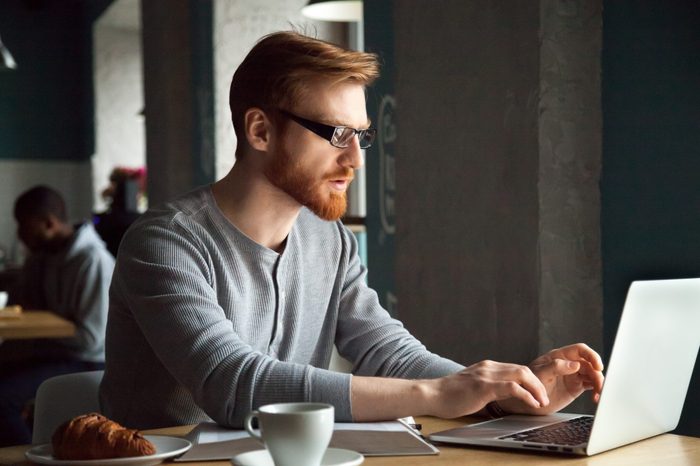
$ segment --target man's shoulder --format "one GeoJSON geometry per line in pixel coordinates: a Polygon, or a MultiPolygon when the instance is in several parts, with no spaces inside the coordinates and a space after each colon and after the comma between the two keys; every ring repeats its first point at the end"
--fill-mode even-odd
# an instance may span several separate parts
{"type": "Polygon", "coordinates": [[[73,240],[69,249],[68,256],[77,255],[88,255],[99,254],[103,252],[111,256],[107,250],[104,242],[97,232],[94,226],[91,222],[87,221],[77,226],[75,231],[73,240]]]}
{"type": "Polygon", "coordinates": [[[152,207],[135,221],[131,229],[137,229],[147,227],[164,227],[169,228],[176,224],[185,225],[193,223],[197,223],[199,216],[212,206],[207,194],[208,187],[201,187],[187,193],[173,200],[152,207]]]}
{"type": "Polygon", "coordinates": [[[115,259],[108,250],[91,223],[85,222],[78,227],[75,233],[75,237],[65,256],[65,261],[66,265],[72,264],[78,267],[85,267],[89,264],[98,265],[109,268],[113,267],[115,259]]]}
{"type": "Polygon", "coordinates": [[[201,187],[171,201],[152,207],[132,224],[122,239],[120,250],[124,248],[133,253],[138,250],[158,248],[167,244],[170,248],[177,244],[208,242],[206,238],[211,237],[213,231],[217,229],[216,216],[213,210],[214,206],[209,187],[201,187]]]}

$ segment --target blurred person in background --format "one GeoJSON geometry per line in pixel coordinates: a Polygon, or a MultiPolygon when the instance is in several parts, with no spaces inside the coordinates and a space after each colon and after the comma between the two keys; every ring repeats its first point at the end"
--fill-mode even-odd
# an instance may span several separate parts
{"type": "MultiPolygon", "coordinates": [[[[104,344],[108,305],[108,291],[115,262],[90,222],[74,225],[69,222],[63,198],[56,190],[45,186],[37,186],[22,194],[15,202],[14,214],[18,227],[18,236],[30,252],[21,272],[18,282],[10,292],[10,303],[19,305],[26,309],[49,310],[73,322],[76,327],[75,337],[58,339],[38,339],[33,341],[31,351],[20,359],[0,366],[0,446],[31,443],[31,432],[22,412],[35,395],[37,389],[44,380],[60,374],[102,369],[104,365],[104,344]]],[[[6,343],[0,346],[0,353],[11,351],[12,345],[6,343]]]]}

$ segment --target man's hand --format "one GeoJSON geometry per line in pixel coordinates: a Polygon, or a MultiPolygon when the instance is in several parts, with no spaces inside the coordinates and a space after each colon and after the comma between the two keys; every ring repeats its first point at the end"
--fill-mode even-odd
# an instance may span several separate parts
{"type": "Polygon", "coordinates": [[[413,415],[430,415],[446,418],[452,418],[477,413],[492,401],[497,401],[504,410],[511,413],[538,414],[547,414],[555,412],[566,406],[586,390],[593,390],[596,402],[603,384],[602,363],[597,353],[584,344],[575,344],[551,351],[536,359],[528,366],[488,361],[483,361],[468,367],[457,373],[436,379],[416,380],[353,376],[351,384],[353,419],[359,422],[393,419],[413,415]]]}
{"type": "Polygon", "coordinates": [[[549,404],[546,387],[527,366],[489,361],[481,361],[454,374],[434,379],[412,380],[353,376],[351,384],[352,408],[354,421],[361,422],[391,419],[408,416],[430,415],[446,418],[458,417],[479,412],[489,401],[512,399],[534,411],[549,404]]]}
{"type": "Polygon", "coordinates": [[[475,413],[483,409],[486,404],[494,400],[517,400],[518,405],[526,406],[533,411],[549,404],[546,388],[537,376],[526,366],[498,362],[486,360],[475,364],[455,374],[428,381],[432,384],[430,408],[429,414],[444,418],[452,418],[475,413]]]}
{"type": "Polygon", "coordinates": [[[542,383],[545,388],[549,399],[549,403],[537,408],[517,398],[511,398],[499,401],[498,403],[506,412],[543,415],[557,412],[569,404],[587,390],[592,390],[593,401],[598,402],[603,384],[604,377],[602,373],[603,365],[600,356],[587,345],[579,343],[553,350],[539,357],[530,363],[529,367],[542,383]]]}

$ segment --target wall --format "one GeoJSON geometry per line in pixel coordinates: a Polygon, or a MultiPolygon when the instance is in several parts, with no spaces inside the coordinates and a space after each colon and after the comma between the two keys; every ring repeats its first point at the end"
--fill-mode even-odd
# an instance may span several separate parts
{"type": "Polygon", "coordinates": [[[141,113],[144,108],[140,20],[139,15],[139,0],[116,0],[93,25],[94,61],[93,81],[95,90],[95,152],[92,158],[92,171],[94,183],[94,210],[98,212],[105,210],[107,206],[100,193],[107,187],[110,173],[115,166],[136,167],[145,166],[145,141],[144,118],[141,113]]]}
{"type": "MultiPolygon", "coordinates": [[[[645,1],[609,1],[605,3],[603,64],[604,162],[601,182],[605,305],[605,348],[609,355],[628,286],[632,280],[691,277],[700,277],[700,59],[700,12],[696,1],[659,2],[645,1]]],[[[678,432],[700,436],[700,364],[697,363],[678,432]]]]}
{"type": "Polygon", "coordinates": [[[86,12],[81,2],[71,2],[65,5],[54,2],[25,2],[18,0],[0,1],[0,29],[4,41],[13,54],[18,66],[16,70],[0,73],[0,159],[86,160],[92,153],[92,87],[89,79],[91,64],[91,43],[86,12]]]}
{"type": "MultiPolygon", "coordinates": [[[[396,171],[396,274],[399,318],[432,350],[467,364],[485,358],[525,363],[544,350],[580,340],[602,351],[602,314],[598,184],[601,155],[600,72],[601,28],[601,2],[579,1],[562,2],[444,1],[435,9],[429,1],[403,1],[394,11],[397,126],[396,171]]],[[[591,410],[590,402],[582,402],[575,409],[591,410]]]]}
{"type": "Polygon", "coordinates": [[[396,83],[396,69],[394,55],[394,28],[393,13],[395,4],[394,0],[364,0],[365,50],[377,54],[381,65],[380,76],[368,90],[367,109],[369,117],[378,131],[377,139],[371,148],[366,151],[366,193],[367,207],[366,212],[368,276],[368,283],[377,292],[380,302],[392,315],[396,315],[398,303],[396,296],[395,272],[396,210],[396,145],[398,137],[395,115],[397,110],[395,89],[396,83]]]}

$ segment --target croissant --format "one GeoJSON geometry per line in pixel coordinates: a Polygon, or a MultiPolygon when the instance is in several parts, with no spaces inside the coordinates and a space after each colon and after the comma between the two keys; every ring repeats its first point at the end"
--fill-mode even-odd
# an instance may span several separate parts
{"type": "Polygon", "coordinates": [[[62,425],[55,431],[52,437],[53,455],[55,459],[64,460],[86,460],[150,455],[156,453],[156,448],[150,441],[146,439],[136,430],[128,429],[102,415],[95,413],[90,413],[73,418],[62,425]]]}

